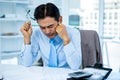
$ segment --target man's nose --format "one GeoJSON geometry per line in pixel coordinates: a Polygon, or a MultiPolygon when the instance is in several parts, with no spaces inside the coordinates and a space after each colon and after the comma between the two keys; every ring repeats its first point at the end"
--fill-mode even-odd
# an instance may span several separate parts
{"type": "Polygon", "coordinates": [[[46,34],[50,33],[50,29],[49,28],[45,28],[45,33],[48,33],[46,34]]]}

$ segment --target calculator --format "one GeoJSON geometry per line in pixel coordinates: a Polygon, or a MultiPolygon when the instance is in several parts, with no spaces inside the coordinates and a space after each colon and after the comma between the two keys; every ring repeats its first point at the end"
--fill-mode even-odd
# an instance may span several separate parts
{"type": "Polygon", "coordinates": [[[78,78],[76,79],[81,78],[87,78],[92,76],[92,74],[90,73],[79,71],[76,72],[68,73],[69,76],[73,78],[78,78]]]}

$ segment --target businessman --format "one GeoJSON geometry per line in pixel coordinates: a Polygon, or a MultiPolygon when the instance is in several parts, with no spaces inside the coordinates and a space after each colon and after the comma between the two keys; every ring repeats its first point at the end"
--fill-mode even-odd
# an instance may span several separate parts
{"type": "Polygon", "coordinates": [[[24,23],[20,30],[21,30],[22,33],[24,37],[24,46],[21,52],[21,56],[20,54],[22,64],[25,66],[31,66],[36,60],[40,53],[43,63],[44,66],[62,68],[79,69],[82,63],[81,45],[81,39],[79,31],[77,29],[68,27],[63,24],[62,21],[62,16],[61,16],[58,8],[52,3],[45,3],[47,4],[42,4],[36,7],[34,13],[34,17],[37,22],[39,26],[39,27],[34,30],[32,29],[31,22],[28,22],[24,23]]]}

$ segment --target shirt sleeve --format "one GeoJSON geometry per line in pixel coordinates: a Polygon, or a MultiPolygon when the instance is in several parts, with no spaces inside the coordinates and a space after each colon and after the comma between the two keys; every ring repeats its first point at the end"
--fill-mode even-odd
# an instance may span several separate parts
{"type": "Polygon", "coordinates": [[[31,44],[29,45],[23,45],[23,48],[20,55],[20,63],[25,66],[31,66],[36,60],[39,50],[39,48],[37,38],[35,33],[34,33],[31,39],[31,44]]]}
{"type": "Polygon", "coordinates": [[[81,47],[81,41],[80,32],[78,30],[74,30],[76,31],[73,31],[71,37],[70,38],[71,40],[69,44],[65,46],[64,45],[64,50],[66,57],[67,62],[71,69],[79,69],[81,65],[82,61],[81,47]]]}
{"type": "Polygon", "coordinates": [[[20,60],[22,65],[27,66],[31,66],[33,62],[33,58],[31,57],[33,57],[31,53],[31,45],[24,45],[22,51],[21,50],[20,60]]]}

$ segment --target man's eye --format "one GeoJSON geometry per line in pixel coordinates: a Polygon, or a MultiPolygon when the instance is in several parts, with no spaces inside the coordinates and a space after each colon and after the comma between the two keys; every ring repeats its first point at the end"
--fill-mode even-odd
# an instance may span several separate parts
{"type": "Polygon", "coordinates": [[[52,25],[51,25],[46,28],[52,28],[54,26],[52,25]]]}
{"type": "Polygon", "coordinates": [[[45,29],[45,27],[40,27],[41,29],[45,29]]]}
{"type": "Polygon", "coordinates": [[[40,26],[41,29],[52,28],[55,26],[52,24],[51,25],[44,27],[40,26]]]}

